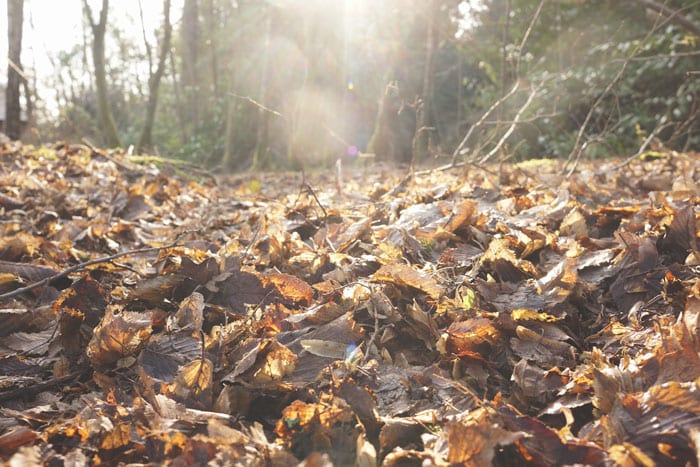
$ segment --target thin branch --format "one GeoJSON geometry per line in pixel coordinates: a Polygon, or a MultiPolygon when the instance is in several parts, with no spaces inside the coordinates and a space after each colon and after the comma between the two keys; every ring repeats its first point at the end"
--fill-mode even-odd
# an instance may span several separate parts
{"type": "MultiPolygon", "coordinates": [[[[451,167],[457,167],[457,159],[463,149],[469,141],[474,131],[482,126],[497,108],[517,92],[520,86],[519,75],[519,69],[523,50],[540,15],[543,7],[546,0],[541,0],[519,45],[518,50],[518,55],[515,70],[516,81],[510,90],[491,105],[475,124],[470,127],[467,133],[452,154],[451,167]]],[[[529,106],[534,96],[531,94],[528,98],[527,106],[529,106]]],[[[507,132],[508,136],[512,133],[514,127],[512,124],[507,132]]],[[[521,111],[517,114],[520,116],[525,108],[521,108],[521,111]]]]}
{"type": "MultiPolygon", "coordinates": [[[[611,63],[628,61],[633,62],[639,62],[655,60],[676,58],[689,57],[700,55],[700,50],[695,50],[697,51],[679,52],[664,54],[658,54],[652,55],[627,58],[617,58],[610,60],[611,63]]],[[[687,73],[693,73],[692,71],[687,73]]]]}
{"type": "Polygon", "coordinates": [[[452,154],[452,161],[451,165],[454,167],[457,162],[457,158],[469,140],[475,129],[479,128],[493,112],[495,109],[513,95],[518,89],[520,85],[520,81],[516,81],[514,85],[508,93],[493,103],[475,124],[470,127],[467,133],[452,154]]]}
{"type": "Polygon", "coordinates": [[[28,77],[25,73],[23,69],[14,62],[11,58],[7,57],[8,63],[8,64],[20,77],[25,83],[30,81],[28,77]]]}
{"type": "Polygon", "coordinates": [[[177,240],[169,245],[158,247],[153,247],[130,250],[115,254],[110,256],[98,258],[81,263],[68,268],[58,273],[24,287],[16,289],[10,292],[0,295],[0,300],[8,299],[25,293],[32,290],[46,285],[52,282],[65,277],[72,273],[82,271],[92,265],[111,262],[114,260],[125,256],[157,252],[177,246],[177,240]]]}
{"type": "MultiPolygon", "coordinates": [[[[517,123],[532,123],[544,119],[557,117],[561,116],[564,112],[558,111],[557,112],[538,114],[528,118],[520,119],[517,123]]],[[[515,120],[499,120],[501,121],[493,120],[489,120],[483,123],[486,125],[511,124],[515,122],[515,120]]]]}
{"type": "Polygon", "coordinates": [[[51,379],[47,381],[38,382],[26,387],[22,387],[11,390],[0,392],[0,402],[3,402],[15,399],[20,397],[25,398],[39,393],[53,387],[60,386],[65,387],[66,384],[89,373],[89,368],[84,368],[77,371],[61,377],[51,379]]]}
{"type": "Polygon", "coordinates": [[[674,10],[666,5],[653,0],[638,0],[643,6],[658,13],[669,21],[683,28],[687,31],[697,36],[700,36],[700,26],[697,25],[685,18],[681,13],[685,8],[674,10]]]}
{"type": "Polygon", "coordinates": [[[511,124],[506,132],[502,136],[494,148],[482,158],[480,159],[479,163],[482,164],[489,160],[490,158],[500,150],[507,139],[512,133],[519,122],[520,124],[520,119],[525,110],[528,108],[534,99],[538,92],[538,88],[533,88],[528,97],[526,101],[521,107],[516,114],[511,124]]]}
{"type": "Polygon", "coordinates": [[[526,43],[541,13],[543,7],[546,0],[541,0],[535,12],[527,29],[519,46],[515,69],[515,76],[519,78],[519,70],[522,57],[522,53],[526,43]]]}
{"type": "MultiPolygon", "coordinates": [[[[587,145],[581,143],[581,140],[596,109],[607,95],[611,92],[614,87],[622,78],[629,64],[641,48],[643,43],[656,31],[674,18],[673,15],[665,14],[664,20],[659,23],[654,25],[652,29],[648,31],[644,39],[637,44],[628,57],[626,57],[621,68],[615,76],[609,83],[590,108],[583,123],[580,127],[573,147],[566,161],[563,166],[563,170],[567,170],[567,166],[573,162],[573,164],[567,171],[567,178],[573,174],[587,145]]],[[[641,3],[649,3],[645,0],[640,0],[641,3]]],[[[652,4],[657,2],[648,2],[652,4]]]]}
{"type": "Polygon", "coordinates": [[[590,108],[582,124],[579,129],[574,145],[564,165],[564,168],[574,161],[567,174],[567,178],[571,176],[575,170],[576,167],[585,148],[581,141],[590,121],[591,120],[596,109],[613,88],[620,80],[624,74],[629,63],[630,62],[626,61],[613,79],[609,83],[590,108]]]}
{"type": "Polygon", "coordinates": [[[323,216],[324,222],[328,217],[328,215],[326,210],[322,203],[320,201],[315,192],[311,186],[308,182],[303,182],[303,187],[307,192],[307,193],[311,194],[314,199],[323,212],[323,216]]]}
{"type": "MultiPolygon", "coordinates": [[[[433,168],[416,171],[413,173],[414,177],[426,175],[430,174],[434,172],[441,172],[446,171],[452,169],[459,168],[467,166],[471,166],[477,169],[481,170],[490,175],[495,176],[499,175],[493,171],[486,168],[473,161],[463,161],[453,164],[451,163],[440,166],[433,168]]],[[[386,194],[383,196],[386,197],[386,194]]]]}
{"type": "Polygon", "coordinates": [[[239,99],[247,101],[262,110],[270,113],[284,120],[287,120],[284,115],[277,111],[273,109],[267,107],[253,98],[249,96],[242,96],[232,92],[229,92],[229,95],[239,99]]]}
{"type": "Polygon", "coordinates": [[[637,152],[620,163],[612,168],[617,170],[628,165],[632,161],[643,154],[656,136],[663,130],[668,127],[674,124],[676,122],[669,122],[665,124],[657,126],[649,135],[643,142],[637,152]]]}
{"type": "Polygon", "coordinates": [[[149,66],[149,75],[154,74],[153,69],[152,48],[147,38],[145,27],[145,23],[143,11],[142,1],[138,0],[138,5],[140,20],[141,30],[145,47],[147,54],[149,66]]]}

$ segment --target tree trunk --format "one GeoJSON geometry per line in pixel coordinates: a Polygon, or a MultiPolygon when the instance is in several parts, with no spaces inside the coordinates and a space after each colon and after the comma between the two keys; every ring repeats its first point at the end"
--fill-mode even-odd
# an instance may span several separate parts
{"type": "Polygon", "coordinates": [[[419,162],[426,159],[430,151],[432,131],[430,114],[431,110],[434,67],[434,55],[436,43],[435,38],[436,33],[435,28],[437,0],[429,0],[426,4],[427,11],[426,18],[426,44],[425,59],[421,102],[417,111],[417,119],[416,132],[414,137],[413,152],[413,162],[419,162]]]}
{"type": "Polygon", "coordinates": [[[5,122],[5,132],[9,138],[16,140],[20,138],[21,128],[20,85],[22,79],[20,58],[21,52],[23,16],[23,0],[8,0],[7,4],[8,26],[8,65],[6,95],[5,122]]]}
{"type": "Polygon", "coordinates": [[[262,107],[266,105],[269,80],[269,65],[270,45],[272,29],[272,16],[274,7],[268,7],[265,27],[264,52],[263,50],[261,77],[258,95],[258,102],[262,105],[258,109],[258,123],[256,137],[256,144],[253,156],[253,162],[252,166],[253,170],[259,170],[268,167],[270,163],[269,132],[269,113],[267,109],[262,107]]]}
{"type": "Polygon", "coordinates": [[[218,61],[219,53],[218,41],[219,37],[218,22],[221,15],[221,10],[215,4],[214,0],[208,0],[205,17],[205,24],[207,29],[206,42],[208,44],[207,51],[209,62],[211,82],[213,93],[216,99],[221,99],[219,92],[219,65],[218,61]]]}
{"type": "Polygon", "coordinates": [[[224,150],[221,161],[221,166],[225,169],[230,169],[233,163],[234,157],[235,143],[234,139],[235,131],[235,126],[234,124],[236,112],[236,104],[234,96],[227,96],[227,105],[225,126],[224,139],[224,150]]]}
{"type": "Polygon", "coordinates": [[[120,142],[115,122],[110,107],[107,85],[105,57],[105,38],[109,4],[109,0],[102,0],[102,6],[97,24],[93,19],[93,15],[87,0],[83,0],[84,11],[91,26],[93,37],[92,51],[95,76],[95,83],[97,94],[97,103],[99,118],[104,140],[107,146],[112,147],[120,146],[120,142]]]}
{"type": "MultiPolygon", "coordinates": [[[[506,88],[508,84],[508,52],[507,52],[510,39],[510,24],[511,0],[506,0],[504,14],[503,16],[504,20],[502,32],[501,47],[501,52],[499,92],[499,98],[503,98],[506,93],[506,88]]],[[[497,113],[497,119],[500,123],[503,119],[504,106],[498,106],[497,113]]]]}
{"type": "Polygon", "coordinates": [[[145,121],[136,152],[141,153],[147,149],[151,149],[152,143],[152,130],[154,122],[158,99],[160,82],[165,71],[166,62],[171,45],[172,27],[170,19],[170,12],[171,0],[164,0],[163,7],[163,39],[160,45],[158,62],[156,70],[151,72],[149,78],[149,94],[145,121]]]}
{"type": "Polygon", "coordinates": [[[181,35],[182,64],[180,81],[182,86],[183,98],[183,119],[186,123],[187,135],[189,138],[196,127],[199,117],[199,49],[200,40],[199,9],[198,0],[185,0],[183,8],[182,18],[181,35]]]}
{"type": "Polygon", "coordinates": [[[413,156],[413,140],[415,136],[417,120],[413,103],[406,103],[403,96],[409,95],[413,100],[420,93],[418,86],[410,87],[408,83],[408,74],[403,72],[414,64],[408,62],[409,51],[405,44],[407,36],[401,33],[402,29],[401,22],[407,18],[401,17],[402,8],[408,3],[404,0],[390,2],[386,0],[386,16],[381,20],[385,23],[383,27],[387,32],[390,43],[394,44],[382,58],[386,66],[383,79],[384,86],[378,104],[378,109],[374,127],[367,146],[367,151],[376,155],[377,160],[393,161],[403,163],[410,163],[413,156]]]}
{"type": "Polygon", "coordinates": [[[180,142],[183,146],[187,141],[187,131],[185,122],[183,106],[180,80],[178,78],[177,69],[172,47],[169,52],[170,67],[172,76],[173,88],[173,92],[175,100],[175,104],[178,126],[180,142]]]}

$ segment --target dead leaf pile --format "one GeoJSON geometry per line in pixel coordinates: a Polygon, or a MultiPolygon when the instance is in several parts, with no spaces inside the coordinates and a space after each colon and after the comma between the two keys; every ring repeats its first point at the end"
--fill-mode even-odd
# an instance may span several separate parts
{"type": "Polygon", "coordinates": [[[213,177],[172,167],[134,165],[126,154],[64,144],[36,148],[9,143],[0,147],[0,458],[13,464],[147,463],[173,465],[456,465],[697,465],[700,454],[700,352],[699,154],[671,154],[616,169],[613,160],[586,165],[567,180],[553,161],[401,177],[401,171],[380,166],[304,179],[296,174],[213,177]]]}

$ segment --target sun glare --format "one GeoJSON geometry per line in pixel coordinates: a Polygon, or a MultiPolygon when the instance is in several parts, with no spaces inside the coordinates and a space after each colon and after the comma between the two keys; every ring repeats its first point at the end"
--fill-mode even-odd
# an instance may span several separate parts
{"type": "Polygon", "coordinates": [[[473,28],[478,25],[476,14],[484,11],[487,9],[482,0],[464,0],[458,5],[458,9],[460,16],[457,18],[458,26],[457,38],[463,36],[465,32],[473,28]]]}

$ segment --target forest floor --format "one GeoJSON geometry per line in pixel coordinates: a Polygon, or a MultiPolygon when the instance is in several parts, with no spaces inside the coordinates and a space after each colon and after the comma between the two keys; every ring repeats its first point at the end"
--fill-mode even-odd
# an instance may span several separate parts
{"type": "Polygon", "coordinates": [[[251,174],[215,177],[189,166],[138,164],[123,153],[63,144],[35,148],[14,143],[0,146],[0,456],[12,465],[149,463],[172,465],[357,465],[697,465],[700,454],[700,212],[700,154],[657,151],[623,164],[618,160],[584,162],[566,179],[557,161],[535,161],[407,175],[407,170],[377,165],[313,174],[251,174]]]}

